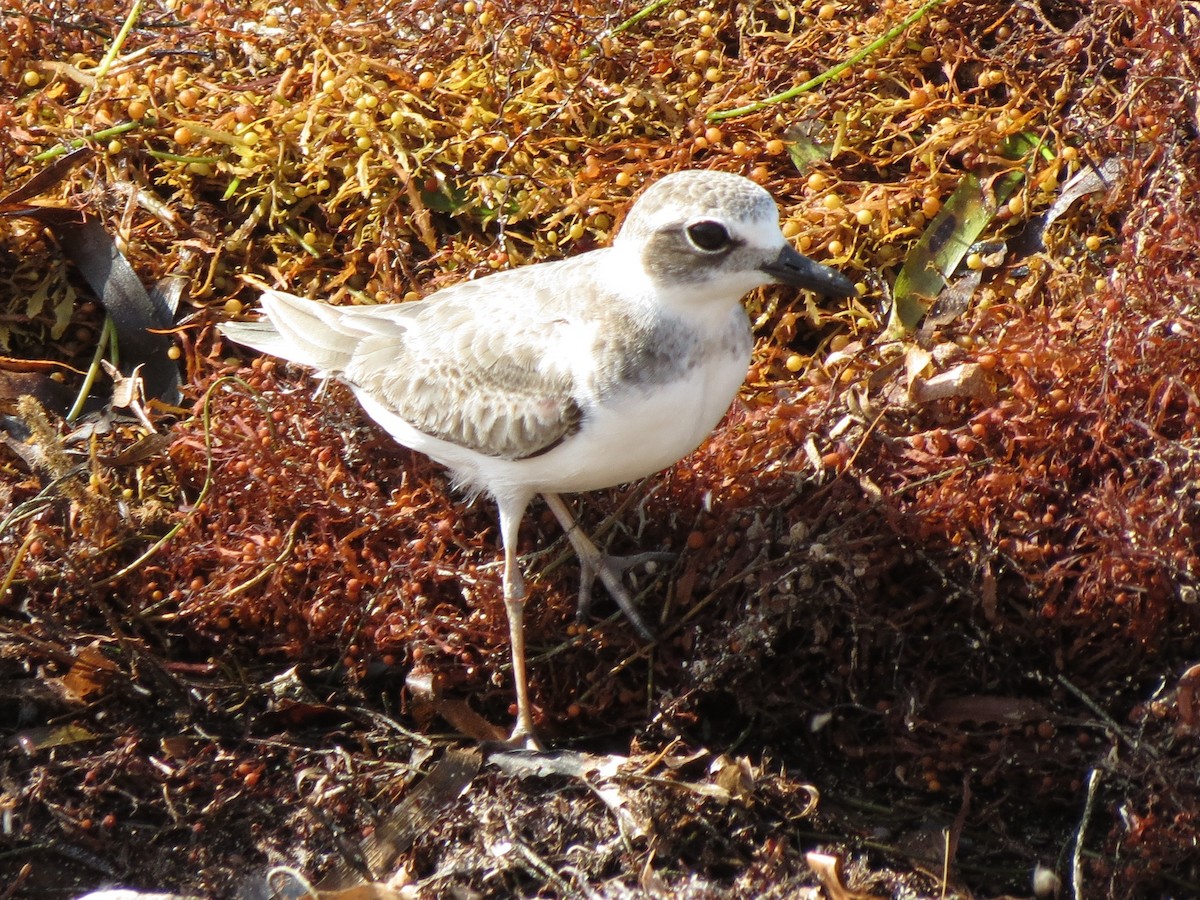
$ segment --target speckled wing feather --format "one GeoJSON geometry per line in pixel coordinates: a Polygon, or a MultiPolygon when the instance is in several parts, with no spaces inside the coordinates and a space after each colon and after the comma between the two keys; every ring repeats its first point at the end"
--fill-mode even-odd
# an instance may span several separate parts
{"type": "Polygon", "coordinates": [[[345,379],[381,401],[419,431],[491,456],[514,459],[543,453],[578,429],[582,413],[573,395],[573,375],[544,357],[546,345],[554,346],[553,332],[563,323],[528,315],[529,307],[521,298],[512,310],[495,301],[494,286],[468,284],[455,289],[403,324],[405,335],[374,334],[362,340],[345,372],[345,379]]]}
{"type": "Polygon", "coordinates": [[[583,413],[575,397],[574,376],[563,354],[546,352],[560,345],[573,324],[563,308],[563,291],[572,288],[573,259],[545,265],[533,278],[530,268],[493,276],[442,290],[424,301],[375,307],[336,307],[274,291],[264,294],[264,305],[280,337],[230,331],[231,337],[335,375],[376,399],[417,430],[490,456],[517,459],[544,453],[578,430],[583,413]]]}

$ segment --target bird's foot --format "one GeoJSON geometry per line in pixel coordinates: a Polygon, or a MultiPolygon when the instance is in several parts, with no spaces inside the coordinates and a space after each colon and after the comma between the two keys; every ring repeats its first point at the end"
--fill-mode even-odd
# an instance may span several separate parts
{"type": "Polygon", "coordinates": [[[579,617],[585,616],[590,606],[591,589],[598,576],[613,599],[641,636],[648,641],[654,641],[654,633],[647,625],[636,608],[622,577],[630,568],[674,559],[674,555],[662,552],[649,552],[623,557],[610,555],[600,550],[591,539],[578,525],[567,506],[556,493],[544,493],[543,498],[561,524],[581,563],[581,584],[578,607],[579,617]]]}
{"type": "Polygon", "coordinates": [[[673,562],[676,554],[659,551],[651,551],[631,555],[620,556],[599,552],[593,557],[580,554],[581,578],[577,607],[577,618],[582,621],[588,617],[593,600],[593,588],[598,576],[610,595],[643,638],[647,640],[653,640],[654,634],[641,617],[624,583],[624,575],[632,569],[673,562]]]}
{"type": "Polygon", "coordinates": [[[531,724],[523,724],[518,721],[509,737],[501,742],[501,746],[513,750],[521,750],[533,752],[543,752],[545,749],[533,728],[531,724]]]}

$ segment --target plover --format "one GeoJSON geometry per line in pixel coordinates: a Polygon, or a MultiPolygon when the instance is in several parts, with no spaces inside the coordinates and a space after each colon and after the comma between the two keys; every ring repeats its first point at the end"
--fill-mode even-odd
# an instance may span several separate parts
{"type": "Polygon", "coordinates": [[[314,369],[348,384],[367,413],[400,444],[425,454],[448,468],[456,484],[472,496],[487,492],[497,502],[503,558],[503,596],[509,625],[518,717],[508,742],[514,746],[539,747],[527,689],[523,622],[526,588],[516,553],[519,524],[535,495],[541,494],[563,526],[582,562],[585,585],[597,574],[640,632],[649,636],[622,583],[623,563],[602,553],[578,526],[559,495],[605,488],[645,477],[675,463],[700,445],[727,411],[749,368],[753,336],[740,298],[757,287],[780,282],[836,297],[856,294],[848,278],[799,254],[780,232],[778,206],[766,189],[739,175],[697,170],[676,173],[657,180],[636,200],[612,245],[563,260],[518,267],[443,289],[418,302],[340,308],[272,289],[261,294],[264,321],[224,324],[223,333],[238,342],[314,369]]]}

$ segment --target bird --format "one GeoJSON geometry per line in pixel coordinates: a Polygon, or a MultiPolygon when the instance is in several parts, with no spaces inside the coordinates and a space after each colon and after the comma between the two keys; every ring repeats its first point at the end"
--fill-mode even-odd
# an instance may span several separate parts
{"type": "Polygon", "coordinates": [[[507,747],[541,750],[529,698],[523,621],[527,592],[517,553],[519,525],[534,498],[540,494],[564,529],[581,562],[584,591],[597,575],[641,635],[652,638],[622,583],[623,571],[647,555],[622,559],[605,555],[579,527],[561,495],[604,489],[646,477],[674,464],[700,446],[729,409],[749,369],[753,343],[750,320],[740,301],[753,289],[779,283],[837,298],[855,296],[856,288],[846,276],[799,253],[782,234],[778,204],[766,189],[740,174],[691,168],[657,178],[636,198],[611,244],[562,259],[522,265],[443,288],[418,301],[341,307],[274,289],[262,290],[260,303],[265,319],[222,324],[221,331],[234,341],[347,383],[365,412],[399,444],[422,453],[446,467],[468,499],[487,493],[497,505],[503,565],[502,583],[517,711],[507,747]]]}

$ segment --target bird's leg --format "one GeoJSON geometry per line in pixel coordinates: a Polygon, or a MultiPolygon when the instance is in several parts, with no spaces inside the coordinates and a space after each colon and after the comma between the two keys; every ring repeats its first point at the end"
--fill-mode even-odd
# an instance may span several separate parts
{"type": "Polygon", "coordinates": [[[578,524],[559,495],[545,492],[543,498],[561,524],[581,563],[581,585],[579,599],[579,616],[584,616],[590,603],[591,588],[595,578],[599,576],[609,593],[641,636],[647,640],[654,640],[654,634],[641,617],[622,581],[622,574],[630,568],[651,562],[671,560],[672,554],[660,552],[651,552],[623,557],[612,556],[601,551],[578,524]]]}
{"type": "Polygon", "coordinates": [[[502,502],[500,510],[501,535],[504,555],[503,586],[504,600],[510,635],[510,649],[517,704],[517,721],[506,743],[513,747],[535,750],[541,749],[534,726],[528,692],[523,616],[526,599],[526,590],[516,551],[520,521],[524,510],[524,505],[514,513],[506,512],[502,502]]]}

